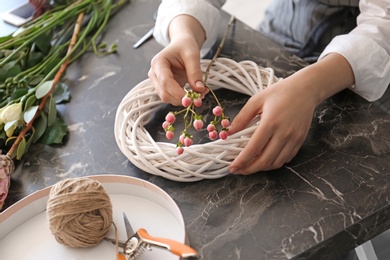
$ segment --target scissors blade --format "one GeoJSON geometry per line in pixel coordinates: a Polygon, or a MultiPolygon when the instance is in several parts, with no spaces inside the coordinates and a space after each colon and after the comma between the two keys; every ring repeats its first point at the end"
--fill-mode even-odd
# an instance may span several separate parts
{"type": "Polygon", "coordinates": [[[133,237],[132,236],[136,233],[134,232],[129,220],[128,219],[128,218],[124,211],[123,214],[123,218],[125,225],[125,227],[127,238],[133,237]]]}
{"type": "Polygon", "coordinates": [[[141,38],[133,45],[134,50],[135,49],[142,45],[145,42],[150,39],[153,35],[154,27],[151,29],[141,38]]]}

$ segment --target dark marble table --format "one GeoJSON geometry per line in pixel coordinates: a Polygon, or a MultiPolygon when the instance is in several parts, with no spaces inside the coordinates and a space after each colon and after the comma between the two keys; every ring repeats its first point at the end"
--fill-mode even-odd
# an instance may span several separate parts
{"type": "MultiPolygon", "coordinates": [[[[52,147],[36,144],[17,166],[17,170],[13,174],[9,197],[6,202],[6,208],[33,192],[69,177],[105,174],[117,174],[137,177],[151,182],[164,189],[176,202],[182,211],[190,244],[201,253],[203,259],[332,259],[345,253],[390,228],[390,115],[348,90],[342,92],[320,105],[316,111],[308,137],[299,153],[292,162],[278,170],[246,176],[227,176],[219,179],[185,183],[176,182],[146,173],[135,167],[120,151],[116,144],[114,136],[114,120],[117,107],[129,90],[147,77],[150,60],[162,47],[152,39],[138,49],[133,49],[131,45],[153,26],[153,16],[159,1],[149,0],[133,0],[112,19],[105,32],[104,40],[108,42],[118,41],[118,54],[100,58],[90,54],[85,55],[68,69],[66,79],[71,88],[72,101],[58,108],[69,128],[69,134],[64,146],[52,147]]],[[[233,27],[224,46],[221,56],[239,60],[251,59],[263,66],[274,68],[277,76],[286,77],[306,64],[298,58],[287,53],[278,46],[250,28],[237,21],[233,27]]],[[[245,96],[239,103],[245,103],[245,96]]]]}

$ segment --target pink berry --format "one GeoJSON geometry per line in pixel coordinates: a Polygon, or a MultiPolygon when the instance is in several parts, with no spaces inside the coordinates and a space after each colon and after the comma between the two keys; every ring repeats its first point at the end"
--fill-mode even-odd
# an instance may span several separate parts
{"type": "Polygon", "coordinates": [[[193,125],[196,130],[198,130],[202,129],[203,125],[203,121],[199,119],[195,120],[194,119],[193,125]]]}
{"type": "Polygon", "coordinates": [[[183,133],[181,136],[180,134],[179,141],[179,142],[183,144],[184,142],[185,136],[183,133]]]}
{"type": "Polygon", "coordinates": [[[167,114],[165,118],[166,122],[170,123],[171,124],[175,122],[176,118],[174,114],[170,112],[170,113],[167,114]]]}
{"type": "Polygon", "coordinates": [[[219,137],[223,140],[226,140],[228,136],[228,135],[227,131],[222,131],[219,133],[219,137]]]}
{"type": "Polygon", "coordinates": [[[183,153],[184,152],[184,148],[182,147],[177,147],[176,149],[176,153],[179,155],[183,153]]]}
{"type": "Polygon", "coordinates": [[[230,124],[230,123],[229,119],[224,119],[221,121],[221,125],[225,128],[227,128],[230,124]]]}
{"type": "Polygon", "coordinates": [[[215,129],[215,125],[213,124],[209,124],[207,127],[207,131],[209,132],[213,132],[215,129]]]}
{"type": "Polygon", "coordinates": [[[169,141],[170,140],[174,137],[174,132],[172,131],[166,131],[166,137],[169,141]]]}
{"type": "Polygon", "coordinates": [[[162,128],[165,130],[167,130],[170,124],[171,123],[169,123],[166,121],[164,121],[162,125],[162,128]]]}
{"type": "Polygon", "coordinates": [[[185,107],[187,107],[191,105],[192,103],[192,99],[190,97],[186,96],[185,95],[182,99],[182,105],[185,107]]]}
{"type": "Polygon", "coordinates": [[[214,106],[213,113],[215,116],[221,116],[223,111],[223,110],[220,106],[216,106],[215,108],[214,106]]]}
{"type": "Polygon", "coordinates": [[[209,137],[212,141],[213,140],[217,139],[218,135],[218,132],[214,130],[214,131],[209,132],[209,137]]]}
{"type": "Polygon", "coordinates": [[[191,138],[187,137],[184,139],[184,143],[183,144],[188,147],[192,145],[193,144],[193,140],[191,138]]]}
{"type": "Polygon", "coordinates": [[[202,104],[202,99],[201,98],[197,98],[193,100],[193,102],[196,107],[200,107],[202,104]]]}

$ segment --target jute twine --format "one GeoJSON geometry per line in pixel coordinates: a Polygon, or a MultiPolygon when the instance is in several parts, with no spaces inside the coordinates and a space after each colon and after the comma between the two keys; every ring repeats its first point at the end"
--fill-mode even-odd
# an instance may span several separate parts
{"type": "Polygon", "coordinates": [[[51,189],[47,206],[47,214],[50,230],[58,242],[70,247],[89,247],[94,246],[101,242],[107,233],[110,227],[113,223],[112,210],[112,205],[109,197],[101,183],[90,178],[84,177],[80,178],[66,179],[55,184],[51,189]]]}

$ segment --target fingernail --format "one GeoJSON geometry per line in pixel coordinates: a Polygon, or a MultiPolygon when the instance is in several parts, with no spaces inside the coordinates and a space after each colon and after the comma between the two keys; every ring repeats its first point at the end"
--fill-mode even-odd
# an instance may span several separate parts
{"type": "Polygon", "coordinates": [[[202,93],[201,91],[201,97],[203,100],[208,93],[209,93],[209,89],[206,88],[202,93]]]}
{"type": "Polygon", "coordinates": [[[195,84],[197,88],[199,88],[204,89],[205,87],[202,81],[196,81],[195,84]]]}
{"type": "Polygon", "coordinates": [[[230,169],[230,173],[235,174],[237,172],[238,168],[237,167],[233,167],[231,168],[230,169]]]}

